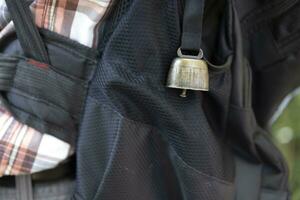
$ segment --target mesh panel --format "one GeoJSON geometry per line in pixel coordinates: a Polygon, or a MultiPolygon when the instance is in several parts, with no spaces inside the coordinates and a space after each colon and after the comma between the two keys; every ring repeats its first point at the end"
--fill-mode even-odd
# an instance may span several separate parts
{"type": "Polygon", "coordinates": [[[149,1],[137,0],[133,1],[121,0],[112,17],[111,24],[106,24],[107,41],[103,50],[102,58],[91,86],[85,114],[83,121],[79,143],[78,155],[79,163],[78,169],[79,177],[78,191],[76,195],[88,199],[95,197],[96,199],[232,199],[233,162],[224,139],[225,121],[227,114],[231,82],[230,71],[212,72],[210,93],[188,92],[188,98],[179,98],[180,91],[166,88],[165,83],[170,65],[176,54],[180,39],[180,22],[179,9],[177,1],[163,1],[157,0],[149,1]],[[108,135],[114,138],[112,143],[107,141],[108,135]],[[88,160],[89,165],[85,164],[83,160],[88,160]],[[217,121],[211,121],[213,115],[217,121]]]}

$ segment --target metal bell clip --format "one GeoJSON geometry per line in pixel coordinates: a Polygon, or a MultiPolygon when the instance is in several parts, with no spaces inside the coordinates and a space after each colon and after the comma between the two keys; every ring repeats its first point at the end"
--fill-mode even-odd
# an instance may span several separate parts
{"type": "Polygon", "coordinates": [[[167,87],[171,88],[184,89],[180,96],[182,97],[186,97],[187,90],[209,91],[209,78],[208,67],[207,63],[203,58],[203,52],[200,48],[198,56],[183,55],[180,47],[177,52],[178,57],[173,60],[169,73],[167,83],[167,87]]]}

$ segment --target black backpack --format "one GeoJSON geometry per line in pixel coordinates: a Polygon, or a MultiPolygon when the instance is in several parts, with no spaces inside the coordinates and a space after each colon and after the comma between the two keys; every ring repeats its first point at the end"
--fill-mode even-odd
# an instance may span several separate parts
{"type": "MultiPolygon", "coordinates": [[[[195,0],[118,0],[108,15],[100,30],[101,38],[98,49],[99,55],[69,41],[61,40],[59,36],[44,30],[38,30],[32,35],[39,35],[47,51],[46,56],[40,58],[33,54],[26,54],[26,46],[21,42],[27,39],[25,33],[17,29],[19,41],[25,52],[18,56],[17,72],[14,76],[14,82],[3,89],[7,103],[18,118],[39,130],[50,127],[59,127],[66,131],[65,135],[54,135],[60,138],[77,144],[76,189],[72,199],[97,200],[168,200],[233,200],[284,200],[289,199],[287,167],[280,153],[274,145],[268,132],[268,122],[285,96],[300,85],[299,69],[299,38],[296,33],[300,26],[292,26],[291,13],[299,12],[299,3],[295,0],[279,0],[270,2],[246,0],[219,0],[205,1],[195,0]],[[179,97],[181,90],[166,87],[170,68],[179,46],[189,54],[198,49],[199,45],[203,52],[209,75],[209,92],[188,90],[186,98],[179,97]],[[37,75],[47,79],[55,76],[56,80],[69,83],[69,76],[73,77],[67,87],[62,93],[55,85],[45,85],[44,79],[39,85],[52,88],[54,96],[42,92],[43,88],[33,91],[30,85],[24,85],[24,90],[29,90],[27,94],[39,94],[41,99],[61,105],[67,112],[63,112],[55,107],[40,105],[28,98],[22,100],[12,89],[18,81],[26,78],[25,82],[35,84],[37,75]],[[53,72],[43,75],[38,68],[28,72],[28,64],[24,55],[33,59],[51,64],[53,72]],[[35,114],[40,114],[42,109],[50,109],[58,113],[61,118],[56,119],[40,117],[40,121],[35,121],[27,105],[21,103],[25,101],[37,108],[35,114]],[[75,71],[68,69],[70,62],[77,66],[75,71]],[[288,32],[281,30],[287,27],[291,27],[288,32]],[[69,136],[70,129],[74,134],[69,136]],[[22,107],[22,111],[15,107],[22,107]]],[[[21,50],[16,39],[12,39],[7,45],[1,47],[3,60],[21,50]]],[[[45,50],[38,50],[39,54],[45,50]]]]}

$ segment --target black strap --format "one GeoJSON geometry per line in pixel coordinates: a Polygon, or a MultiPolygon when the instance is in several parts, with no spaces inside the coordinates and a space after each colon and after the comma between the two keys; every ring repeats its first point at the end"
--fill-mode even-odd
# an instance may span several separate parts
{"type": "Polygon", "coordinates": [[[12,19],[14,23],[17,35],[24,52],[26,56],[44,63],[49,63],[48,55],[44,44],[32,17],[31,12],[28,5],[26,5],[26,1],[22,0],[5,0],[12,19]]]}
{"type": "Polygon", "coordinates": [[[239,156],[235,156],[235,167],[236,165],[235,174],[236,172],[235,179],[235,186],[236,190],[235,195],[235,200],[245,200],[262,199],[259,197],[261,186],[261,180],[262,166],[260,165],[253,164],[248,162],[239,156]]]}
{"type": "Polygon", "coordinates": [[[183,22],[183,27],[181,43],[181,49],[184,50],[191,51],[195,51],[199,52],[201,48],[202,36],[202,28],[204,12],[204,8],[205,0],[185,0],[185,4],[183,22]]]}
{"type": "Polygon", "coordinates": [[[17,57],[6,56],[2,54],[0,54],[0,91],[9,91],[10,89],[13,84],[13,82],[16,70],[16,67],[19,60],[17,57]]]}
{"type": "Polygon", "coordinates": [[[32,186],[31,175],[21,175],[19,176],[15,176],[16,186],[16,192],[17,200],[33,200],[33,193],[32,186]]]}

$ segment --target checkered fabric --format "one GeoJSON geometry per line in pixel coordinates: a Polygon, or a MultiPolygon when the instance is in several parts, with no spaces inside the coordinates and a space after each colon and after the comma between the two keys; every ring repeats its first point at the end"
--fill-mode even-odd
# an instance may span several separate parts
{"type": "MultiPolygon", "coordinates": [[[[36,24],[38,27],[47,29],[53,31],[69,38],[89,47],[96,47],[98,39],[98,35],[97,32],[102,19],[109,5],[111,0],[36,0],[31,3],[31,9],[35,19],[36,24]]],[[[10,17],[4,0],[0,0],[0,26],[1,30],[5,28],[10,22],[10,17]]]]}
{"type": "Polygon", "coordinates": [[[35,15],[35,20],[37,25],[42,28],[48,29],[70,38],[80,43],[90,47],[94,47],[97,45],[98,37],[97,31],[102,18],[103,17],[108,6],[110,0],[36,0],[32,5],[35,15]]]}
{"type": "Polygon", "coordinates": [[[55,167],[59,163],[67,158],[71,153],[71,146],[67,143],[56,138],[48,134],[43,134],[31,128],[26,125],[19,122],[8,112],[4,109],[0,109],[0,176],[7,175],[12,175],[25,174],[32,173],[55,167]]]}
{"type": "MultiPolygon", "coordinates": [[[[71,145],[52,136],[46,133],[41,133],[34,129],[17,121],[5,108],[0,98],[0,176],[7,175],[16,175],[33,173],[53,168],[66,159],[74,153],[74,149],[71,145]]],[[[36,0],[31,2],[31,9],[37,26],[41,28],[48,29],[71,39],[89,47],[96,47],[98,39],[97,31],[103,17],[111,0],[36,0]]],[[[0,0],[0,42],[3,37],[10,32],[14,31],[14,27],[10,17],[4,0],[0,0]]]]}

